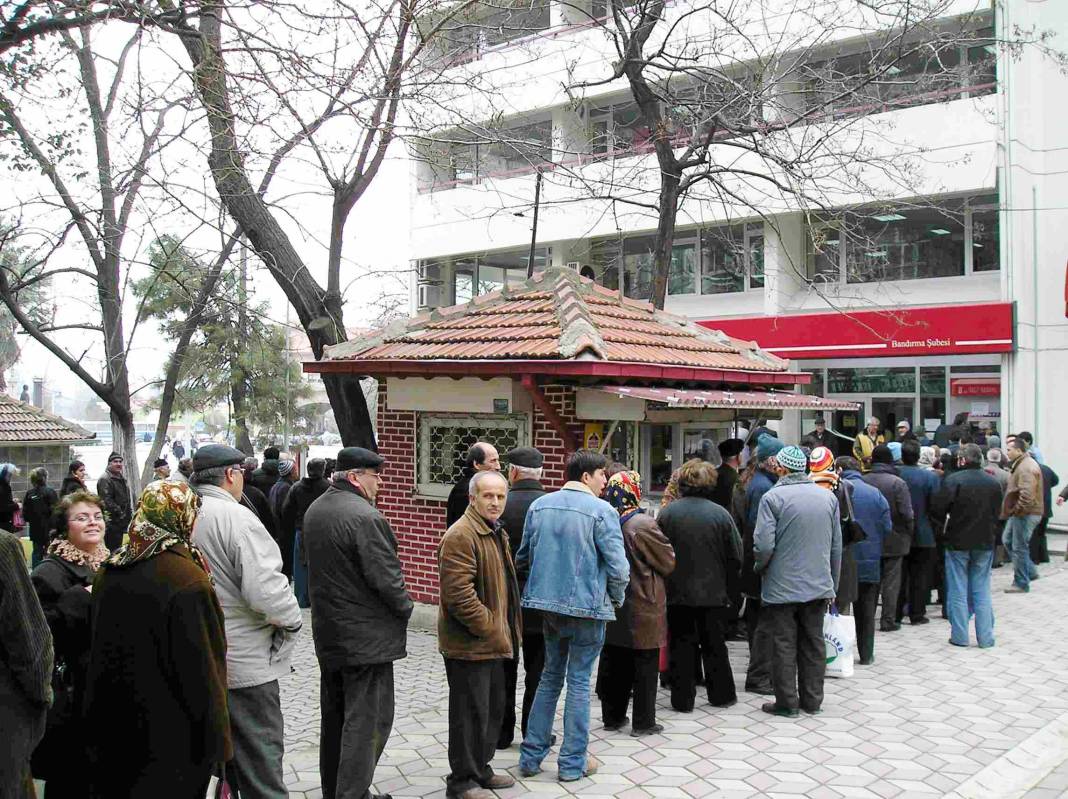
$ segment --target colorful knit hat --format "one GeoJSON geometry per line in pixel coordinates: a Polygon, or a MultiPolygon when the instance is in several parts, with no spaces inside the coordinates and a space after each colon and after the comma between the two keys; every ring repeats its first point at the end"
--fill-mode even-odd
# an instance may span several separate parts
{"type": "Polygon", "coordinates": [[[776,461],[784,468],[792,472],[805,472],[808,463],[808,459],[802,449],[796,445],[784,446],[780,451],[775,454],[776,461]]]}
{"type": "Polygon", "coordinates": [[[818,483],[830,483],[832,487],[836,486],[839,478],[835,469],[834,456],[827,447],[816,447],[809,455],[809,470],[811,479],[818,483]]]}

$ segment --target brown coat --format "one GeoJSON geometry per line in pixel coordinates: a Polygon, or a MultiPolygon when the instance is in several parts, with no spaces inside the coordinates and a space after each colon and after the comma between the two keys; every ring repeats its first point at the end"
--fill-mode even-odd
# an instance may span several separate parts
{"type": "Polygon", "coordinates": [[[1030,454],[1024,454],[1011,465],[1002,508],[1002,518],[1017,517],[1032,515],[1044,515],[1045,509],[1042,473],[1039,465],[1030,454]]]}
{"type": "Polygon", "coordinates": [[[644,513],[634,513],[622,523],[624,545],[630,565],[630,577],[624,603],[617,611],[616,620],[607,625],[606,644],[640,650],[658,648],[666,644],[666,588],[664,578],[675,569],[675,554],[672,546],[651,515],[644,513]]]}
{"type": "Polygon", "coordinates": [[[520,597],[513,560],[506,534],[501,527],[494,531],[472,506],[468,508],[462,517],[449,528],[442,539],[438,552],[440,593],[438,623],[439,650],[447,658],[463,660],[511,659],[517,651],[521,637],[520,597]]]}

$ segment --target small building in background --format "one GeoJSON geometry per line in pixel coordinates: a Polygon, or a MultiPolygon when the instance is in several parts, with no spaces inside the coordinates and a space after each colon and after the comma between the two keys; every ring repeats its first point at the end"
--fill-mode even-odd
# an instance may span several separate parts
{"type": "Polygon", "coordinates": [[[21,473],[12,479],[11,486],[16,496],[29,487],[28,473],[34,468],[43,467],[48,471],[50,484],[58,485],[65,474],[72,458],[72,447],[92,443],[95,435],[76,424],[5,395],[0,395],[0,462],[10,462],[18,467],[21,473]]]}

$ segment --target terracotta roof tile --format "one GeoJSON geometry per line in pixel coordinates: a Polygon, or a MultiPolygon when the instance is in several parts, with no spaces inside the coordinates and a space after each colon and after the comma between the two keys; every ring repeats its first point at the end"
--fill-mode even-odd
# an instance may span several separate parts
{"type": "Polygon", "coordinates": [[[327,348],[326,360],[365,362],[407,360],[563,360],[576,359],[764,372],[787,372],[788,362],[716,331],[655,309],[649,303],[619,298],[618,294],[564,269],[549,269],[516,287],[480,296],[465,305],[439,309],[393,325],[362,340],[353,341],[327,348]]]}
{"type": "Polygon", "coordinates": [[[0,395],[0,443],[16,442],[75,443],[93,439],[95,435],[74,424],[59,417],[46,413],[31,405],[23,403],[5,395],[0,395]]]}

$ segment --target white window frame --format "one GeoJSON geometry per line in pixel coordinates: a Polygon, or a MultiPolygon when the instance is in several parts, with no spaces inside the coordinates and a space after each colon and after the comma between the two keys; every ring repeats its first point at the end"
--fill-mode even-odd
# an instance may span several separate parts
{"type": "Polygon", "coordinates": [[[426,480],[430,465],[430,453],[428,449],[431,427],[516,429],[517,433],[517,446],[528,446],[533,439],[530,414],[525,413],[503,414],[470,414],[418,412],[416,422],[416,452],[414,481],[417,496],[434,499],[447,499],[452,488],[453,483],[435,483],[426,480]]]}

